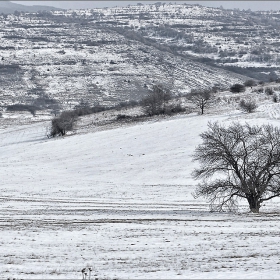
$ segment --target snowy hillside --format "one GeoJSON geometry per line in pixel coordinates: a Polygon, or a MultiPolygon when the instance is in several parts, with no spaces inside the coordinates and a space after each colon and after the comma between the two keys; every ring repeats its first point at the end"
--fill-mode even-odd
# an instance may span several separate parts
{"type": "MultiPolygon", "coordinates": [[[[200,141],[199,134],[207,129],[207,122],[214,121],[226,124],[236,121],[253,124],[270,123],[279,127],[280,105],[272,102],[270,96],[257,95],[259,107],[255,113],[245,114],[238,109],[236,100],[242,96],[223,91],[220,95],[220,103],[202,116],[194,112],[160,119],[154,118],[143,122],[94,130],[94,126],[81,129],[83,124],[93,122],[97,117],[93,115],[81,118],[76,134],[62,138],[46,139],[46,131],[50,121],[28,122],[28,117],[25,124],[5,126],[2,118],[0,135],[1,189],[0,240],[1,246],[0,273],[3,278],[32,279],[82,279],[81,269],[85,267],[93,267],[92,278],[104,279],[183,278],[278,278],[279,250],[276,245],[279,241],[279,200],[275,199],[262,207],[260,214],[249,214],[246,202],[240,202],[239,214],[227,213],[210,213],[207,202],[202,199],[194,200],[192,196],[196,183],[190,175],[194,167],[191,156],[200,141]]],[[[248,89],[243,96],[253,94],[248,89]]]]}
{"type": "Polygon", "coordinates": [[[64,109],[71,109],[82,102],[86,102],[92,106],[98,104],[109,105],[124,101],[141,99],[154,84],[164,84],[176,95],[189,93],[191,89],[202,88],[208,89],[213,87],[228,88],[235,83],[242,83],[250,77],[260,80],[278,79],[278,33],[279,19],[277,12],[255,12],[209,8],[197,5],[172,4],[137,5],[121,7],[85,10],[76,10],[30,13],[19,13],[0,16],[0,34],[1,50],[0,63],[1,107],[4,112],[8,105],[19,103],[24,104],[36,104],[43,107],[42,100],[50,99],[55,101],[64,109]]]}

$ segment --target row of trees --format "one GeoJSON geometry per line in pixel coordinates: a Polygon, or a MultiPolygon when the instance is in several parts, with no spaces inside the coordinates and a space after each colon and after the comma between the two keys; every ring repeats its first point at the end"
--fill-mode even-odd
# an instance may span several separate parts
{"type": "MultiPolygon", "coordinates": [[[[177,99],[177,103],[175,98],[167,88],[162,85],[154,85],[153,87],[141,101],[122,102],[115,106],[110,108],[108,108],[97,106],[98,107],[81,106],[74,110],[61,113],[61,115],[53,119],[51,131],[49,136],[54,137],[59,135],[63,136],[68,131],[72,130],[79,116],[86,115],[103,111],[110,109],[114,109],[131,106],[141,106],[144,114],[148,116],[161,115],[170,115],[176,113],[184,112],[186,110],[177,99]]],[[[192,90],[191,93],[186,96],[187,100],[192,102],[200,111],[201,115],[204,115],[205,109],[212,105],[215,101],[213,90],[192,90]]],[[[255,102],[241,100],[240,105],[240,109],[248,113],[253,112],[257,107],[255,102]]],[[[128,119],[123,116],[117,120],[124,119],[128,119]]]]}
{"type": "MultiPolygon", "coordinates": [[[[139,102],[122,102],[115,106],[110,108],[100,107],[92,107],[87,106],[79,108],[69,111],[62,112],[59,116],[53,119],[51,125],[51,129],[49,137],[64,136],[66,132],[72,130],[79,116],[95,113],[103,111],[110,109],[116,109],[131,106],[136,106],[140,105],[145,115],[150,116],[168,114],[168,115],[185,111],[185,108],[182,107],[180,103],[169,102],[173,99],[173,97],[168,89],[161,85],[154,85],[152,90],[148,92],[146,96],[139,102]]],[[[118,120],[123,119],[127,119],[125,115],[119,115],[118,120]]],[[[203,102],[202,108],[204,109],[205,105],[203,102]]]]}
{"type": "MultiPolygon", "coordinates": [[[[184,109],[179,103],[169,102],[174,99],[169,90],[165,88],[161,85],[156,85],[147,95],[140,103],[143,108],[144,112],[150,116],[163,114],[167,114],[176,113],[184,111],[184,109]]],[[[200,110],[201,114],[204,114],[205,109],[214,102],[214,96],[211,90],[192,90],[191,93],[186,96],[187,99],[195,104],[200,110]]]]}

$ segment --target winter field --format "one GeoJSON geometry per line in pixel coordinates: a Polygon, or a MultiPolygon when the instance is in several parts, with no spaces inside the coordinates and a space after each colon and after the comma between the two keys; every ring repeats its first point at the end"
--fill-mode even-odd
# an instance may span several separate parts
{"type": "MultiPolygon", "coordinates": [[[[279,254],[280,231],[279,226],[280,200],[274,199],[262,207],[260,214],[251,214],[244,200],[240,202],[239,213],[211,213],[206,200],[195,200],[192,196],[196,183],[190,175],[195,165],[192,161],[193,150],[200,142],[199,134],[207,129],[208,120],[228,124],[233,121],[254,124],[270,123],[279,126],[280,112],[280,103],[273,103],[264,97],[255,113],[245,114],[228,103],[209,110],[206,115],[186,114],[160,119],[152,119],[141,123],[127,124],[100,129],[85,124],[94,123],[95,114],[85,117],[79,122],[85,126],[72,135],[61,138],[48,139],[45,134],[50,120],[28,121],[20,125],[5,115],[1,120],[0,141],[1,210],[0,219],[0,272],[1,278],[32,279],[82,279],[82,267],[93,267],[91,279],[131,279],[244,278],[258,279],[279,278],[280,265],[279,254]],[[7,125],[8,121],[15,124],[7,125]]],[[[227,100],[225,94],[221,100],[227,100]]]]}

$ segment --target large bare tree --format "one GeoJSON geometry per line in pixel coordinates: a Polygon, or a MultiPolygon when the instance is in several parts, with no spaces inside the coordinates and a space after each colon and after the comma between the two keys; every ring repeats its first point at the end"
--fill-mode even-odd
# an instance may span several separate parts
{"type": "Polygon", "coordinates": [[[194,160],[200,162],[200,167],[194,170],[193,175],[195,179],[203,179],[197,188],[194,194],[195,197],[203,196],[209,199],[212,210],[220,211],[225,210],[232,210],[237,207],[238,199],[246,199],[252,212],[258,213],[262,203],[275,197],[280,196],[280,132],[279,128],[268,125],[258,126],[242,125],[239,123],[233,123],[228,127],[224,127],[216,123],[208,123],[208,131],[201,134],[203,142],[196,149],[194,155],[194,160]]]}

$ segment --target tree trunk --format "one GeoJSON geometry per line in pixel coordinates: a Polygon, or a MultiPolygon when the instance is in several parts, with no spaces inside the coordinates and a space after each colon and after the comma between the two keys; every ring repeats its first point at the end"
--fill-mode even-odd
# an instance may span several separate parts
{"type": "Polygon", "coordinates": [[[246,195],[248,203],[249,203],[249,206],[252,213],[259,213],[260,206],[260,202],[258,198],[252,195],[246,195]]]}
{"type": "Polygon", "coordinates": [[[201,115],[205,114],[204,113],[204,104],[201,104],[201,115]]]}

